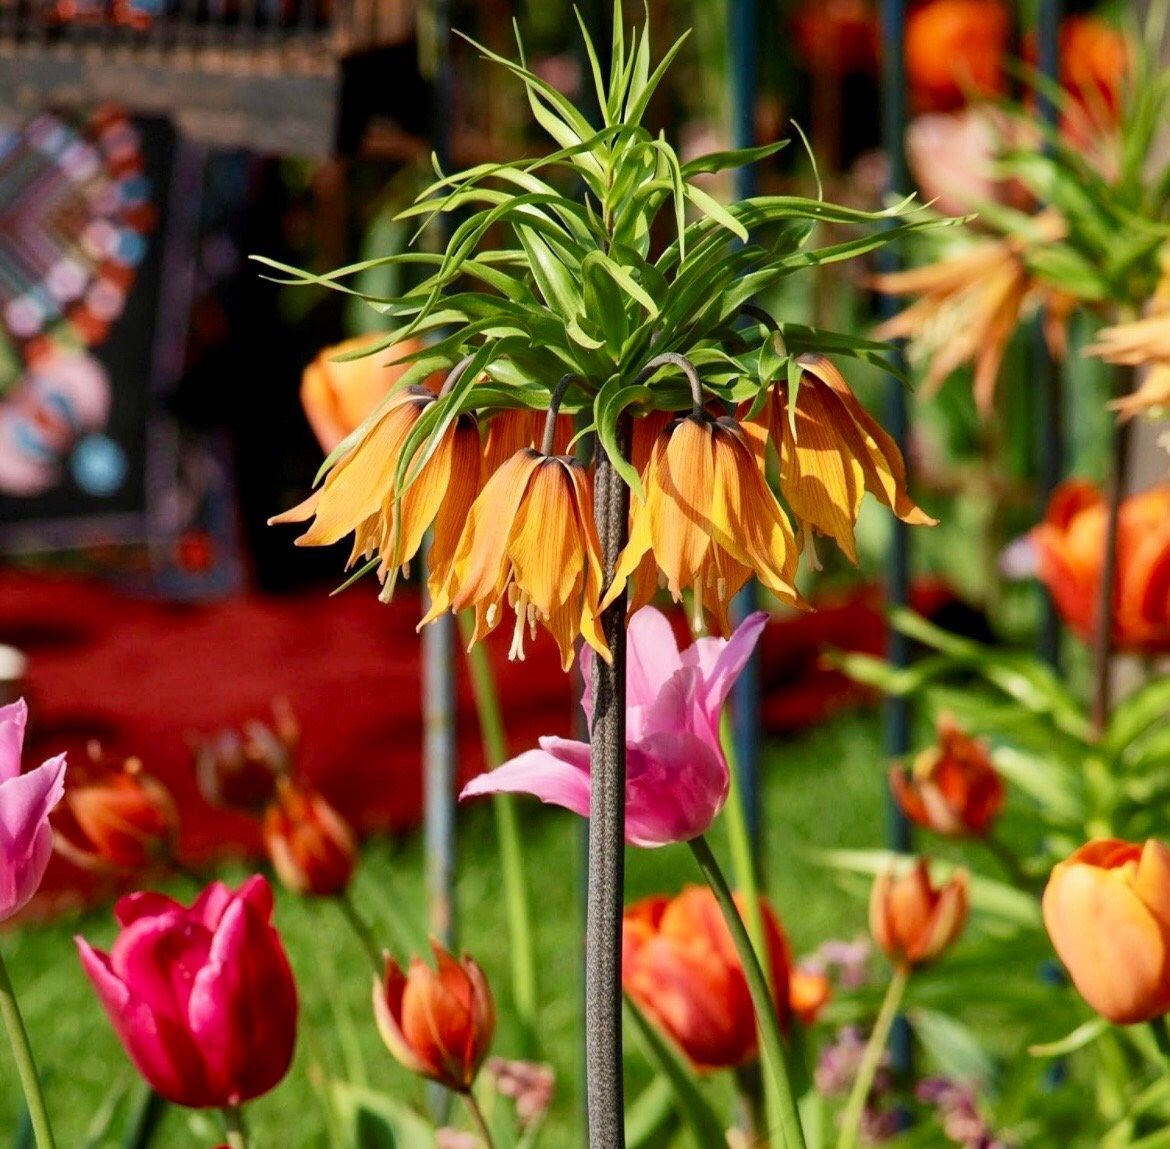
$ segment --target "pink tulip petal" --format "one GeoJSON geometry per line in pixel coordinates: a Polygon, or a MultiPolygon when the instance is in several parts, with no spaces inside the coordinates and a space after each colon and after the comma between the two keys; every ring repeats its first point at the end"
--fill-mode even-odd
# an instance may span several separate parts
{"type": "MultiPolygon", "coordinates": [[[[246,898],[237,894],[224,912],[212,942],[208,962],[197,974],[188,1005],[188,1026],[209,1067],[213,1088],[231,1104],[241,1103],[268,1091],[287,1074],[295,1044],[297,1001],[292,974],[275,931],[246,898]]],[[[254,900],[259,896],[250,887],[248,892],[254,900]]]]}
{"type": "Polygon", "coordinates": [[[27,855],[38,831],[62,796],[64,787],[65,757],[61,755],[47,761],[28,773],[0,782],[0,852],[5,862],[27,855]]]}
{"type": "Polygon", "coordinates": [[[16,861],[13,865],[0,867],[0,922],[7,920],[24,908],[39,888],[53,850],[53,832],[46,820],[38,829],[25,859],[16,861]]]}
{"type": "Polygon", "coordinates": [[[115,1030],[135,1065],[156,1091],[174,1103],[194,1107],[216,1106],[217,1100],[209,1091],[204,1065],[190,1037],[174,1023],[156,1017],[145,1003],[134,995],[112,970],[108,956],[91,948],[83,938],[77,936],[76,941],[82,963],[115,1030]]]}
{"type": "Polygon", "coordinates": [[[661,688],[683,665],[674,633],[666,614],[648,605],[636,612],[630,620],[627,633],[627,705],[651,705],[661,688]]]}
{"type": "Polygon", "coordinates": [[[683,664],[696,666],[705,682],[705,688],[701,696],[701,704],[709,726],[717,732],[720,712],[732,687],[752,654],[768,621],[767,612],[758,611],[751,614],[737,627],[729,639],[699,639],[682,653],[683,664]]]}
{"type": "Polygon", "coordinates": [[[121,926],[128,926],[140,918],[156,916],[169,912],[186,913],[184,907],[178,902],[166,895],[153,891],[135,891],[118,899],[114,907],[114,916],[121,926]]]}
{"type": "Polygon", "coordinates": [[[23,698],[13,703],[0,708],[0,784],[20,774],[22,749],[27,719],[27,706],[23,698]]]}
{"type": "Polygon", "coordinates": [[[124,928],[115,941],[110,953],[111,970],[158,1016],[183,1025],[193,980],[207,961],[212,939],[210,932],[191,920],[186,910],[178,909],[140,918],[124,928]]]}
{"type": "Polygon", "coordinates": [[[233,899],[232,891],[222,881],[213,881],[201,892],[192,905],[190,912],[195,919],[200,921],[209,930],[214,932],[233,899]]]}
{"type": "Polygon", "coordinates": [[[588,818],[590,803],[589,748],[587,744],[556,738],[540,738],[541,749],[527,751],[499,767],[472,779],[463,789],[459,800],[480,795],[505,792],[530,794],[547,803],[561,806],[588,818]]]}
{"type": "Polygon", "coordinates": [[[723,758],[700,738],[686,731],[660,731],[627,750],[626,840],[631,844],[650,848],[690,840],[708,829],[726,801],[730,781],[728,769],[723,758]]]}

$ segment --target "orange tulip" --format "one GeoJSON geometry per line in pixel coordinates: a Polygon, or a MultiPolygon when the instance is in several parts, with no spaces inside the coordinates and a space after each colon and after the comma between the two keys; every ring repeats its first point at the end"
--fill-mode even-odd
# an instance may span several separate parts
{"type": "Polygon", "coordinates": [[[601,604],[603,608],[613,601],[630,578],[630,612],[647,603],[658,587],[647,575],[651,557],[676,603],[686,588],[693,592],[695,630],[701,629],[704,611],[709,611],[721,633],[729,632],[728,605],[753,572],[762,584],[781,600],[798,605],[801,601],[794,587],[798,555],[795,536],[786,516],[764,479],[762,463],[766,432],[760,426],[698,412],[674,420],[655,438],[641,476],[645,499],[632,498],[629,542],[620,555],[612,584],[601,604]]]}
{"type": "Polygon", "coordinates": [[[263,834],[266,848],[276,873],[283,885],[297,893],[307,895],[330,896],[342,893],[348,885],[356,863],[357,847],[352,830],[338,812],[319,794],[282,776],[277,782],[275,801],[266,808],[263,823],[263,834]]]}
{"type": "Polygon", "coordinates": [[[379,1031],[391,1054],[408,1069],[459,1092],[468,1092],[490,1047],[496,1022],[494,1001],[488,984],[478,964],[466,955],[458,962],[433,939],[431,944],[438,967],[434,971],[418,957],[412,959],[408,973],[404,973],[395,960],[387,956],[384,979],[375,980],[373,998],[375,1016],[379,1031]]]}
{"type": "Polygon", "coordinates": [[[997,0],[928,0],[911,13],[907,24],[905,44],[906,69],[914,101],[918,109],[940,111],[960,107],[973,97],[995,96],[1002,93],[1005,86],[1004,61],[1011,33],[1011,20],[1008,8],[997,0]]]}
{"type": "Polygon", "coordinates": [[[384,333],[374,332],[349,339],[321,350],[303,373],[301,391],[302,404],[309,422],[323,449],[328,453],[361,423],[400,379],[410,364],[389,362],[422,349],[422,341],[411,339],[358,359],[335,361],[337,357],[375,346],[384,340],[384,333]]]}
{"type": "MultiPolygon", "coordinates": [[[[1116,648],[1147,655],[1170,651],[1170,484],[1160,484],[1122,500],[1118,525],[1116,586],[1113,607],[1113,640],[1116,648]]],[[[1038,575],[1052,595],[1064,622],[1085,641],[1092,641],[1096,624],[1098,592],[1104,556],[1107,511],[1103,495],[1088,482],[1073,480],[1062,484],[1052,495],[1044,521],[1029,535],[1037,553],[1038,575]]]]}
{"type": "Polygon", "coordinates": [[[913,525],[935,525],[936,520],[925,514],[908,495],[904,461],[895,442],[859,403],[840,371],[825,356],[810,354],[799,357],[802,372],[793,411],[786,378],[777,382],[769,401],[768,422],[780,456],[779,485],[797,521],[833,538],[851,561],[857,562],[854,532],[864,494],[868,491],[901,519],[913,525]]]}
{"type": "Polygon", "coordinates": [[[1042,900],[1043,919],[1051,941],[1081,995],[1095,1011],[1116,1024],[1129,1024],[1149,1020],[1170,1010],[1170,850],[1154,839],[1143,845],[1102,838],[1085,844],[1053,869],[1042,900]]]}
{"type": "MultiPolygon", "coordinates": [[[[626,993],[664,1032],[700,1071],[733,1067],[751,1060],[757,1055],[757,1028],[750,994],[732,939],[713,893],[705,887],[692,886],[673,899],[658,895],[633,905],[626,912],[623,924],[622,981],[626,993]]],[[[779,1017],[786,1023],[790,1013],[789,994],[790,960],[788,944],[779,921],[766,899],[760,901],[771,964],[772,984],[779,1017]]]]}
{"type": "Polygon", "coordinates": [[[958,870],[937,889],[931,882],[927,862],[918,858],[911,868],[899,874],[891,867],[879,874],[872,889],[869,911],[871,933],[877,945],[895,965],[918,966],[934,960],[957,939],[965,924],[968,908],[968,878],[965,870],[958,870]]]}
{"type": "Polygon", "coordinates": [[[594,516],[590,473],[578,460],[525,448],[515,453],[492,474],[465,516],[457,546],[452,546],[441,567],[436,562],[430,582],[432,605],[421,627],[449,609],[457,612],[472,606],[477,611],[473,642],[493,631],[508,604],[516,614],[510,657],[523,659],[525,631],[534,632],[539,621],[557,641],[565,671],[573,664],[575,639],[580,636],[608,661],[611,656],[598,620],[603,573],[594,516]]]}
{"type": "Polygon", "coordinates": [[[938,743],[917,756],[910,773],[898,767],[891,771],[890,780],[896,801],[908,818],[918,824],[945,836],[986,835],[1004,802],[1004,786],[984,743],[968,736],[951,720],[943,717],[938,724],[938,743]]]}
{"type": "Polygon", "coordinates": [[[1123,82],[1133,63],[1133,46],[1124,34],[1099,18],[1077,15],[1062,21],[1059,34],[1059,45],[1061,80],[1065,89],[1076,102],[1087,124],[1082,126],[1073,114],[1065,126],[1074,141],[1112,127],[1120,115],[1123,82]]]}
{"type": "Polygon", "coordinates": [[[172,857],[178,836],[178,812],[170,793],[155,779],[143,773],[141,761],[133,757],[114,768],[101,757],[100,749],[95,745],[90,748],[91,763],[99,772],[95,778],[66,788],[64,798],[53,815],[54,849],[78,866],[89,870],[125,874],[138,872],[172,857]]]}

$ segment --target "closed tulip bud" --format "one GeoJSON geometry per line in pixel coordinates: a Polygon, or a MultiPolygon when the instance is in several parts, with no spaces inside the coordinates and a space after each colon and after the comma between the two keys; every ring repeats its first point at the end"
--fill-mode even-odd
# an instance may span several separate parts
{"type": "Polygon", "coordinates": [[[815,1024],[822,1010],[832,998],[832,985],[829,979],[824,973],[797,968],[791,972],[789,987],[789,1002],[791,1011],[800,1023],[807,1026],[815,1024]]]}
{"type": "Polygon", "coordinates": [[[869,911],[871,932],[876,944],[895,965],[918,966],[934,960],[957,939],[965,923],[968,910],[968,878],[965,870],[957,870],[947,881],[937,888],[932,885],[926,860],[918,858],[910,869],[898,874],[890,867],[878,875],[872,890],[869,911]]]}
{"type": "MultiPolygon", "coordinates": [[[[653,897],[628,908],[623,923],[622,982],[626,992],[700,1071],[734,1067],[752,1060],[757,1056],[757,1024],[750,994],[734,945],[714,895],[706,887],[689,887],[675,898],[653,897]]],[[[790,954],[779,919],[765,900],[760,903],[771,968],[771,979],[778,1017],[786,1024],[790,1013],[790,954]]]]}
{"type": "Polygon", "coordinates": [[[898,805],[911,821],[946,836],[986,835],[1003,806],[1004,786],[984,743],[968,736],[950,720],[944,719],[939,723],[937,744],[918,755],[910,772],[896,768],[891,773],[891,785],[898,805]]]}
{"type": "Polygon", "coordinates": [[[1104,838],[1087,843],[1054,867],[1042,899],[1043,919],[1051,941],[1081,995],[1096,1012],[1116,1024],[1129,1024],[1149,1020],[1170,1011],[1170,849],[1153,839],[1143,845],[1104,838]]]}
{"type": "Polygon", "coordinates": [[[495,1030],[496,1016],[492,992],[478,964],[466,955],[457,961],[436,941],[431,942],[437,968],[433,969],[420,958],[414,957],[405,973],[394,959],[387,956],[384,977],[374,983],[373,1004],[378,1029],[389,1051],[404,1067],[462,1094],[469,1091],[489,1050],[495,1030]]]}
{"type": "Polygon", "coordinates": [[[299,726],[287,701],[279,699],[273,702],[273,721],[271,725],[257,720],[247,722],[241,731],[224,729],[211,736],[193,741],[194,764],[197,785],[203,798],[212,806],[249,812],[261,812],[274,798],[278,779],[292,772],[295,752],[299,741],[299,726]]]}
{"type": "Polygon", "coordinates": [[[133,757],[116,767],[103,758],[99,747],[93,743],[89,750],[92,775],[67,789],[53,820],[55,849],[70,861],[84,869],[117,874],[134,874],[172,859],[178,837],[179,817],[173,798],[163,785],[143,771],[141,761],[133,757]]]}
{"type": "Polygon", "coordinates": [[[339,895],[347,887],[356,863],[357,849],[353,833],[348,824],[321,795],[287,778],[278,781],[275,801],[266,809],[263,825],[263,836],[269,857],[282,884],[298,894],[324,896],[339,895]]]}
{"type": "Polygon", "coordinates": [[[297,1014],[297,991],[279,936],[270,923],[273,906],[272,890],[264,878],[254,875],[234,893],[218,881],[208,886],[189,909],[158,893],[135,893],[121,899],[113,912],[123,928],[108,954],[92,949],[84,939],[76,938],[82,963],[127,1053],[154,1090],[173,1103],[195,1108],[235,1106],[269,1091],[285,1076],[294,1052],[297,1014]]]}

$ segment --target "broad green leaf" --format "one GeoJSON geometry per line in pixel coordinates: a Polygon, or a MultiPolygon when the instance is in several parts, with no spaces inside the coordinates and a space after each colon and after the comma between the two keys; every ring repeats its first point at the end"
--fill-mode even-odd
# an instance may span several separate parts
{"type": "Polygon", "coordinates": [[[1102,746],[1107,753],[1116,758],[1121,758],[1130,745],[1152,727],[1170,718],[1170,677],[1162,677],[1145,684],[1115,706],[1104,736],[1102,746]]]}
{"type": "Polygon", "coordinates": [[[330,1086],[333,1103],[352,1139],[350,1149],[434,1149],[435,1137],[431,1122],[391,1095],[340,1081],[333,1081],[330,1086]]]}
{"type": "Polygon", "coordinates": [[[628,460],[619,443],[617,434],[619,421],[627,408],[638,403],[649,403],[652,395],[651,388],[645,384],[624,384],[620,375],[613,375],[602,387],[598,393],[594,405],[594,418],[599,442],[617,471],[638,498],[644,497],[640,476],[628,460]]]}
{"type": "Polygon", "coordinates": [[[907,1009],[907,1017],[916,1036],[943,1075],[966,1084],[977,1084],[986,1088],[994,1076],[994,1063],[970,1028],[949,1014],[920,1006],[907,1009]]]}

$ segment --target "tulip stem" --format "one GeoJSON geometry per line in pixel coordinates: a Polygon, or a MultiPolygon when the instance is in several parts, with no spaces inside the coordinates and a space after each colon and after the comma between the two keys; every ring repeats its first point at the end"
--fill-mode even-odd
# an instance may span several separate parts
{"type": "Polygon", "coordinates": [[[21,1082],[30,1119],[38,1149],[55,1149],[55,1142],[43,1093],[28,1035],[5,963],[0,954],[0,1012],[9,1036],[14,1059],[21,1082]]]}
{"type": "Polygon", "coordinates": [[[986,848],[997,860],[1016,886],[1026,891],[1034,891],[1037,883],[1027,874],[1014,850],[993,834],[988,833],[980,839],[986,848]]]}
{"type": "Polygon", "coordinates": [[[487,1121],[479,1104],[473,1093],[469,1089],[464,1095],[466,1103],[478,1136],[482,1139],[485,1149],[494,1149],[494,1144],[487,1121]]]}
{"type": "Polygon", "coordinates": [[[910,966],[903,964],[896,967],[862,1057],[853,1086],[842,1114],[837,1149],[852,1149],[856,1146],[866,1105],[909,979],[910,966]]]}
{"type": "Polygon", "coordinates": [[[1149,1023],[1150,1029],[1159,1053],[1166,1062],[1166,1070],[1170,1073],[1170,1032],[1168,1028],[1166,1015],[1163,1014],[1151,1019],[1149,1023]]]}
{"type": "Polygon", "coordinates": [[[348,889],[345,889],[336,896],[336,903],[356,936],[372,965],[376,979],[380,981],[384,973],[383,949],[378,944],[371,928],[354,903],[348,889]]]}
{"type": "MultiPolygon", "coordinates": [[[[538,1001],[537,966],[523,844],[514,798],[507,794],[496,794],[493,798],[498,844],[509,933],[513,999],[520,1027],[524,1056],[532,1056],[535,1044],[538,1001]]],[[[479,643],[470,644],[475,618],[469,611],[459,615],[486,761],[490,770],[502,765],[507,757],[505,733],[498,692],[485,646],[479,643]]]]}
{"type": "Polygon", "coordinates": [[[777,1116],[783,1143],[788,1149],[807,1149],[787,1066],[774,998],[769,990],[766,977],[725,877],[705,837],[701,835],[688,842],[698,865],[719,903],[742,965],[755,1008],[761,1043],[767,1068],[774,1088],[779,1110],[777,1116]]]}
{"type": "Polygon", "coordinates": [[[1110,470],[1107,479],[1106,522],[1103,559],[1097,597],[1093,654],[1093,682],[1092,725],[1098,737],[1102,735],[1109,720],[1112,702],[1112,677],[1115,601],[1117,587],[1118,533],[1121,503],[1124,491],[1129,450],[1130,425],[1128,420],[1117,420],[1113,428],[1110,470]]]}
{"type": "Polygon", "coordinates": [[[240,1106],[226,1106],[222,1111],[225,1127],[227,1149],[247,1149],[248,1141],[242,1110],[240,1106]]]}

